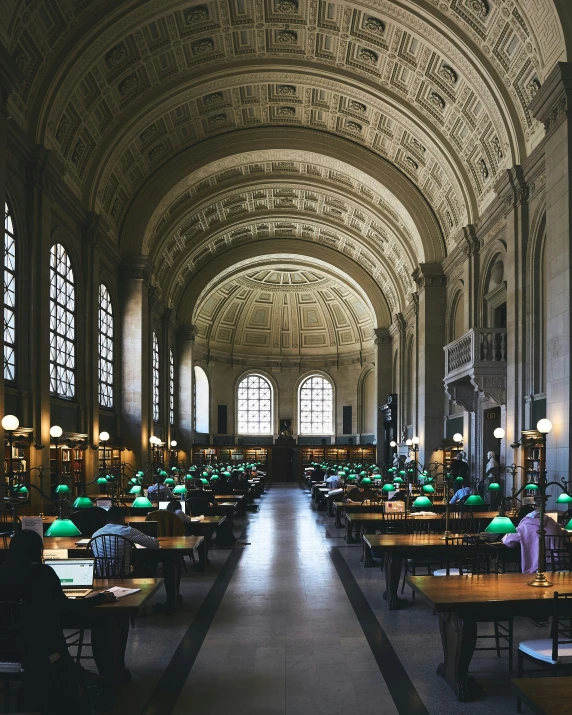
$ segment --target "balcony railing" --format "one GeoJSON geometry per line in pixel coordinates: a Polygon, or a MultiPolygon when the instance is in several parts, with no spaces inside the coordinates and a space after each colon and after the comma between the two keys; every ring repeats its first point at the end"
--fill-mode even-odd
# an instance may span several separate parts
{"type": "Polygon", "coordinates": [[[506,362],[506,328],[474,328],[458,339],[445,346],[445,357],[446,373],[448,374],[475,363],[495,363],[506,362]]]}

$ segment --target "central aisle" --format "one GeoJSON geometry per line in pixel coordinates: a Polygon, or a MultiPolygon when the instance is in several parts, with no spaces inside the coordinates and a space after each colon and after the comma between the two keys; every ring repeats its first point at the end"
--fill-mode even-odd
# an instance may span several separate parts
{"type": "Polygon", "coordinates": [[[397,711],[329,555],[330,547],[345,544],[341,539],[324,539],[324,530],[308,503],[308,496],[296,485],[275,485],[264,495],[260,513],[250,518],[247,540],[252,544],[245,547],[208,634],[182,691],[174,713],[184,715],[196,706],[203,715],[253,714],[330,715],[374,711],[379,715],[396,715],[397,711]]]}

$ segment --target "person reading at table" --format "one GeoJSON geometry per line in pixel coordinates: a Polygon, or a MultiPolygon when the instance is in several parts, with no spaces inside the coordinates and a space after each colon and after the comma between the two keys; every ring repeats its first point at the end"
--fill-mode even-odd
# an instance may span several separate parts
{"type": "Polygon", "coordinates": [[[173,513],[185,524],[191,524],[192,522],[191,518],[182,510],[180,502],[176,500],[171,500],[167,506],[167,510],[173,513]]]}
{"type": "MultiPolygon", "coordinates": [[[[22,684],[18,692],[18,712],[64,713],[72,715],[92,712],[85,685],[85,677],[91,675],[74,662],[69,653],[63,632],[63,622],[65,617],[70,615],[78,617],[105,601],[115,600],[112,594],[96,593],[83,599],[68,599],[64,593],[56,572],[48,565],[42,563],[43,541],[37,533],[32,531],[19,531],[11,540],[7,556],[0,570],[0,601],[20,603],[20,621],[24,671],[22,675],[22,684]]],[[[103,653],[96,635],[93,645],[94,657],[99,668],[109,654],[103,653]]]]}
{"type": "Polygon", "coordinates": [[[376,493],[372,490],[362,485],[358,485],[346,494],[344,501],[348,503],[361,503],[367,500],[379,498],[376,493]]]}
{"type": "Polygon", "coordinates": [[[147,492],[148,499],[151,501],[165,501],[175,499],[169,487],[164,484],[167,474],[166,472],[162,471],[156,476],[156,483],[150,485],[147,492]]]}
{"type": "Polygon", "coordinates": [[[458,503],[463,504],[467,497],[473,494],[472,488],[467,485],[463,485],[458,489],[450,500],[449,504],[453,505],[458,503]]]}
{"type": "MultiPolygon", "coordinates": [[[[521,569],[522,573],[536,573],[538,569],[539,543],[538,531],[540,527],[540,515],[538,509],[524,516],[516,528],[516,533],[506,534],[502,540],[505,545],[511,548],[521,547],[521,569]]],[[[549,544],[549,537],[564,535],[568,533],[560,527],[558,523],[550,517],[545,514],[544,523],[544,528],[546,532],[546,543],[549,544]]]]}
{"type": "Polygon", "coordinates": [[[343,482],[339,475],[334,472],[335,471],[329,468],[327,479],[326,477],[325,482],[328,487],[330,491],[343,487],[343,482]]]}

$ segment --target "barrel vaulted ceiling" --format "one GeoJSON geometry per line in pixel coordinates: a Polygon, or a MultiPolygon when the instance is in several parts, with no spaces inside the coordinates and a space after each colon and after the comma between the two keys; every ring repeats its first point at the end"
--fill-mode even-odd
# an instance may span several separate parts
{"type": "Polygon", "coordinates": [[[27,0],[5,0],[0,5],[0,33],[24,79],[20,91],[10,98],[12,116],[35,140],[53,151],[65,171],[65,180],[89,210],[98,212],[124,252],[149,254],[170,299],[184,294],[186,282],[212,257],[242,241],[289,236],[329,245],[376,277],[392,312],[414,289],[410,276],[418,261],[439,262],[453,246],[462,226],[475,220],[493,198],[496,178],[506,169],[521,162],[542,138],[544,128],[531,117],[527,106],[554,64],[567,58],[560,18],[562,0],[269,0],[27,0]],[[246,139],[256,133],[256,151],[246,139]]]}

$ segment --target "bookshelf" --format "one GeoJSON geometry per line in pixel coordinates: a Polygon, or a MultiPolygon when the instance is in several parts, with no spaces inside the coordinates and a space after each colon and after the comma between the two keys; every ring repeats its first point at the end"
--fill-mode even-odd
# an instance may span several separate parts
{"type": "Polygon", "coordinates": [[[98,454],[98,472],[103,474],[104,468],[104,462],[105,464],[105,472],[117,475],[120,473],[121,465],[121,450],[110,446],[103,447],[99,447],[98,454]]]}
{"type": "Polygon", "coordinates": [[[537,482],[545,464],[545,456],[542,435],[536,430],[523,430],[521,443],[522,453],[522,465],[529,480],[537,482]]]}

